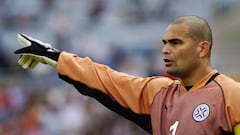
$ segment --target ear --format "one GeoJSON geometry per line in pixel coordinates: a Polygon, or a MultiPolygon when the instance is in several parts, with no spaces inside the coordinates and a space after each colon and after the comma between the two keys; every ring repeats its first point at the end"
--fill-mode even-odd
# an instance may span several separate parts
{"type": "Polygon", "coordinates": [[[199,42],[199,50],[198,48],[199,52],[199,57],[206,57],[204,56],[210,55],[210,43],[207,41],[201,41],[203,42],[199,42]]]}

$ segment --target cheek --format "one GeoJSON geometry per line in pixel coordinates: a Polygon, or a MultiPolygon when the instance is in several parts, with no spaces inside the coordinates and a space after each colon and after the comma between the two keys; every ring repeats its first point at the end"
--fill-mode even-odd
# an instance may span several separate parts
{"type": "Polygon", "coordinates": [[[179,51],[177,58],[178,59],[177,64],[185,67],[188,66],[195,64],[197,60],[197,53],[191,50],[186,50],[188,51],[184,50],[186,51],[179,51]]]}

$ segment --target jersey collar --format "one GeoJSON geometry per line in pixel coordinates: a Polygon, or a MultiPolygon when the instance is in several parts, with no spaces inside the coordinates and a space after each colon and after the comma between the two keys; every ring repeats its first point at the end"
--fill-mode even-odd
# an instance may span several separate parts
{"type": "MultiPolygon", "coordinates": [[[[203,87],[209,83],[213,80],[214,80],[214,78],[218,75],[219,75],[217,70],[214,70],[212,71],[208,74],[205,76],[199,81],[195,84],[194,85],[190,90],[188,90],[189,91],[194,91],[199,89],[203,87]]],[[[184,86],[180,86],[183,87],[181,88],[187,91],[186,89],[185,88],[184,86]]]]}

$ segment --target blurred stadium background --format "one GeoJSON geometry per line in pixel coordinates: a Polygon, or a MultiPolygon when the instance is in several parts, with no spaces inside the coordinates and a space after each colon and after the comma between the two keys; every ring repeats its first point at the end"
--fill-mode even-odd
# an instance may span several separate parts
{"type": "Polygon", "coordinates": [[[106,64],[117,70],[140,76],[165,75],[160,53],[162,35],[167,24],[175,17],[181,15],[200,15],[208,20],[212,28],[214,36],[214,42],[212,58],[213,66],[221,72],[226,74],[240,81],[240,56],[239,52],[240,48],[240,1],[236,0],[203,0],[199,1],[185,0],[23,0],[0,0],[0,108],[0,134],[3,135],[141,135],[147,134],[130,122],[111,112],[94,100],[81,95],[70,85],[64,82],[59,79],[55,70],[49,66],[39,65],[36,69],[30,70],[23,70],[17,63],[18,56],[13,54],[13,51],[21,47],[17,42],[17,33],[24,33],[50,43],[55,47],[60,49],[78,54],[80,56],[89,56],[94,60],[101,63],[106,64]]]}

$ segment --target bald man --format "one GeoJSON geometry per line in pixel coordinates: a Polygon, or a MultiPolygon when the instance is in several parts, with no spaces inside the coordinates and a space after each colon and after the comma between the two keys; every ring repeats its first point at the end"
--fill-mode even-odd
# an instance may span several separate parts
{"type": "Polygon", "coordinates": [[[24,68],[34,68],[39,62],[51,65],[57,69],[60,78],[73,85],[80,93],[94,98],[113,111],[132,121],[153,135],[214,135],[239,134],[240,114],[240,84],[229,77],[219,73],[217,70],[212,68],[210,59],[212,44],[212,35],[211,30],[207,22],[202,18],[195,16],[183,16],[177,18],[170,23],[166,29],[163,39],[162,39],[164,46],[162,50],[163,58],[166,68],[167,73],[179,79],[172,79],[161,76],[155,76],[143,78],[116,71],[105,65],[94,62],[88,57],[83,58],[71,53],[56,50],[50,45],[22,34],[17,36],[21,44],[28,46],[14,52],[21,55],[19,63],[24,68]]]}

